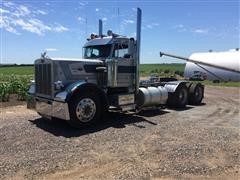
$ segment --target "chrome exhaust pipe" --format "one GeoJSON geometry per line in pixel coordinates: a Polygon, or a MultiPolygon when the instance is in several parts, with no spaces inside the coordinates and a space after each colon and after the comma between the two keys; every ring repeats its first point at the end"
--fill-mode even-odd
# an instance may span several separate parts
{"type": "Polygon", "coordinates": [[[103,24],[101,19],[99,19],[99,36],[102,36],[103,34],[103,24]]]}
{"type": "Polygon", "coordinates": [[[139,75],[140,77],[139,71],[140,57],[140,53],[141,37],[141,26],[142,12],[140,8],[137,8],[137,18],[136,35],[136,70],[135,87],[135,94],[137,94],[139,90],[139,82],[140,78],[139,75]]]}

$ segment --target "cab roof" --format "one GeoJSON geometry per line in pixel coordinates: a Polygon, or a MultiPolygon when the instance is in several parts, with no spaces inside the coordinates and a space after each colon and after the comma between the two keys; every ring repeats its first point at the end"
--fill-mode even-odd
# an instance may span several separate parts
{"type": "Polygon", "coordinates": [[[123,39],[127,40],[129,38],[123,37],[118,37],[114,38],[111,36],[107,36],[109,37],[97,38],[89,40],[86,44],[85,42],[85,45],[83,47],[95,46],[100,45],[104,45],[113,44],[114,41],[116,41],[116,39],[123,39]]]}

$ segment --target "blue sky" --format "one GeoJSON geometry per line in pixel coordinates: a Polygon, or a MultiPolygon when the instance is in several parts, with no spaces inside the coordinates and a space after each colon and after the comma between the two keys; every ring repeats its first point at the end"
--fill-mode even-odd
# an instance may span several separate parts
{"type": "Polygon", "coordinates": [[[81,58],[82,54],[82,47],[90,33],[98,31],[98,19],[101,18],[104,22],[104,33],[109,29],[120,34],[135,37],[136,15],[136,7],[140,7],[143,13],[142,30],[141,59],[141,63],[162,63],[183,62],[181,61],[159,57],[159,50],[173,53],[184,56],[188,56],[194,52],[204,52],[211,49],[215,51],[223,51],[239,47],[239,0],[184,0],[134,1],[109,1],[105,0],[101,1],[53,0],[11,0],[13,1],[0,0],[1,5],[0,9],[1,15],[0,21],[1,39],[1,63],[32,63],[44,50],[48,49],[48,53],[50,57],[62,57],[81,58]]]}

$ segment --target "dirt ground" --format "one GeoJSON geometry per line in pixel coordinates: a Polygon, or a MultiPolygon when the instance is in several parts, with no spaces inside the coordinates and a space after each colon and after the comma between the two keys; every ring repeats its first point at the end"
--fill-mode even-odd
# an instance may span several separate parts
{"type": "Polygon", "coordinates": [[[116,113],[110,113],[108,118],[104,119],[100,124],[92,128],[83,130],[75,130],[69,127],[65,121],[57,120],[52,121],[43,119],[35,112],[27,109],[24,105],[6,107],[2,104],[0,112],[0,179],[114,179],[239,179],[240,157],[240,118],[239,114],[240,104],[240,88],[206,87],[205,94],[205,98],[201,106],[189,106],[183,110],[166,109],[160,110],[154,110],[142,112],[138,115],[131,115],[116,113]]]}

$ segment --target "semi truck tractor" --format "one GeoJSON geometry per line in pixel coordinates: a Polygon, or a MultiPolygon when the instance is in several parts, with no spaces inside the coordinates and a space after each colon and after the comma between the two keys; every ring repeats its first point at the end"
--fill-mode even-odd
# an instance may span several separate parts
{"type": "Polygon", "coordinates": [[[91,34],[83,48],[83,59],[57,58],[48,57],[45,52],[34,64],[35,70],[35,80],[28,91],[32,98],[32,106],[42,116],[48,118],[53,118],[64,119],[71,125],[76,128],[85,127],[93,124],[97,121],[110,110],[125,112],[129,111],[138,112],[147,108],[154,107],[164,107],[168,106],[178,108],[183,108],[188,104],[198,105],[202,101],[204,94],[204,86],[199,83],[195,84],[185,81],[178,81],[172,78],[151,79],[146,81],[140,81],[139,73],[140,53],[141,31],[141,23],[142,11],[138,7],[137,12],[137,18],[136,39],[116,34],[109,30],[105,36],[102,32],[102,23],[99,19],[99,35],[91,34]]]}

